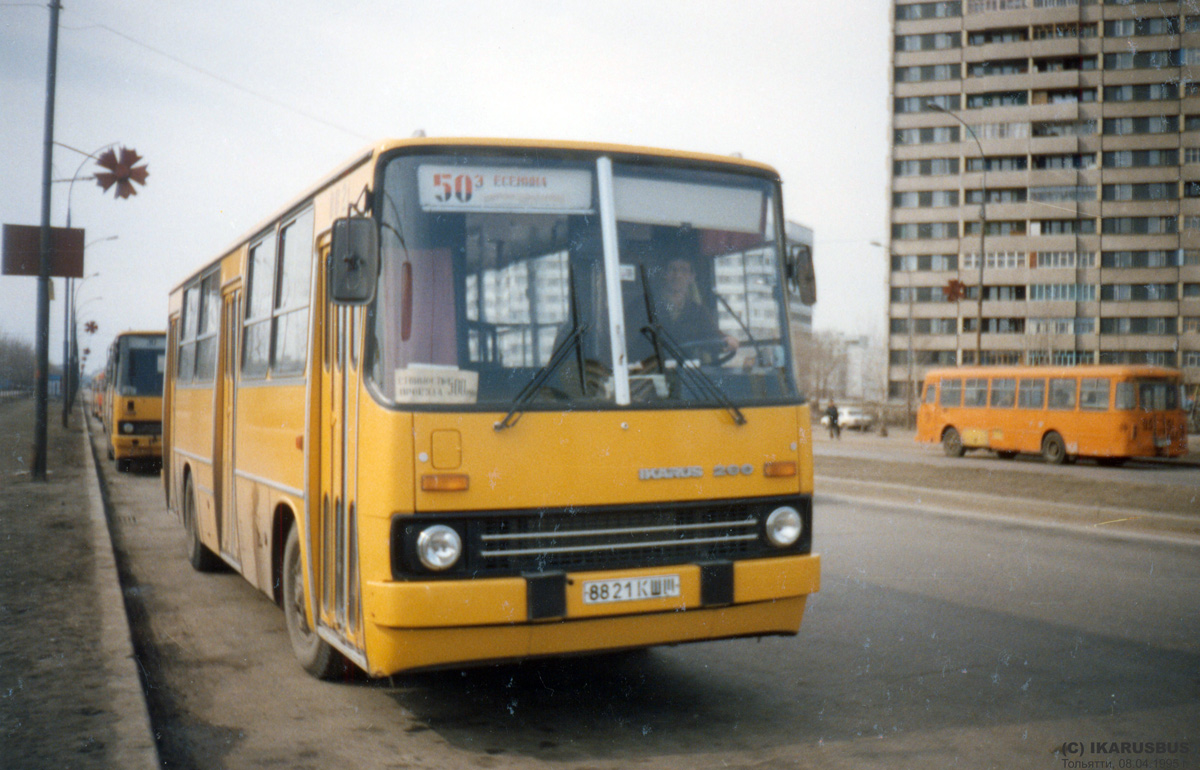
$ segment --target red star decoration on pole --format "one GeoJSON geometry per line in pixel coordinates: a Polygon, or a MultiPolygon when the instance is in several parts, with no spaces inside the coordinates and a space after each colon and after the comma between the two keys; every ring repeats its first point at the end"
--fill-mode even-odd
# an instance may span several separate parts
{"type": "Polygon", "coordinates": [[[134,183],[145,186],[149,167],[136,165],[143,159],[135,150],[121,147],[119,155],[111,148],[97,158],[97,165],[108,171],[97,172],[95,178],[99,186],[106,192],[115,185],[115,197],[124,199],[136,194],[134,183]]]}

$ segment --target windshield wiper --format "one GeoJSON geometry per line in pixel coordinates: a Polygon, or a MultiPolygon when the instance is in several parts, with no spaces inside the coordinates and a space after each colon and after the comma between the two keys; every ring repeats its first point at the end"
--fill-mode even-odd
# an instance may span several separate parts
{"type": "Polygon", "coordinates": [[[662,361],[661,350],[666,350],[677,362],[680,379],[694,392],[702,396],[707,395],[718,401],[729,412],[738,426],[745,425],[747,421],[744,415],[737,406],[711,377],[688,359],[681,346],[666,330],[657,319],[657,315],[644,265],[640,265],[643,293],[649,325],[639,330],[653,345],[660,362],[662,361]]]}
{"type": "Polygon", "coordinates": [[[572,327],[567,336],[557,344],[552,352],[549,360],[519,392],[514,399],[512,407],[502,420],[496,423],[493,428],[497,431],[512,427],[518,422],[522,413],[521,407],[530,400],[549,378],[567,359],[570,352],[575,351],[580,374],[581,387],[585,396],[587,395],[586,377],[584,375],[584,365],[582,338],[588,327],[587,323],[580,323],[576,298],[575,283],[573,279],[573,267],[568,264],[568,277],[570,296],[572,327]]]}

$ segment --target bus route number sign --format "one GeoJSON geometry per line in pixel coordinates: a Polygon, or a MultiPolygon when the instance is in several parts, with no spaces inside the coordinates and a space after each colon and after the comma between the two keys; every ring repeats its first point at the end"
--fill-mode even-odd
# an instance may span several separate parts
{"type": "Polygon", "coordinates": [[[425,211],[531,212],[590,213],[592,198],[592,175],[590,171],[579,169],[555,169],[510,167],[450,166],[423,164],[418,168],[418,184],[420,204],[425,211]]]}

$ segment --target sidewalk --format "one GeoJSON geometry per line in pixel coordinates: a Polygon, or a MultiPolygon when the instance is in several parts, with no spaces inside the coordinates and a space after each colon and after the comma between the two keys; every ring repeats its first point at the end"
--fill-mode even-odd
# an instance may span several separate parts
{"type": "Polygon", "coordinates": [[[147,769],[159,766],[129,634],[129,628],[99,487],[81,412],[77,407],[68,429],[61,425],[61,403],[51,402],[48,429],[48,481],[35,483],[30,476],[34,443],[34,398],[0,398],[0,768],[6,770],[54,768],[147,769]]]}

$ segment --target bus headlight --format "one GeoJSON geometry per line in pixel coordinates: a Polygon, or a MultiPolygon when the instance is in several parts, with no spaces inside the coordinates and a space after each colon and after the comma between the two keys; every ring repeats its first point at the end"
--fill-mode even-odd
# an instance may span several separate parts
{"type": "Polygon", "coordinates": [[[782,506],[772,511],[765,522],[765,534],[770,543],[777,547],[787,547],[795,544],[801,536],[803,529],[803,521],[799,512],[791,506],[782,506]]]}
{"type": "Polygon", "coordinates": [[[428,527],[418,535],[416,551],[421,563],[428,569],[435,571],[443,571],[453,566],[458,560],[462,552],[462,542],[458,533],[453,528],[439,524],[428,527]]]}

